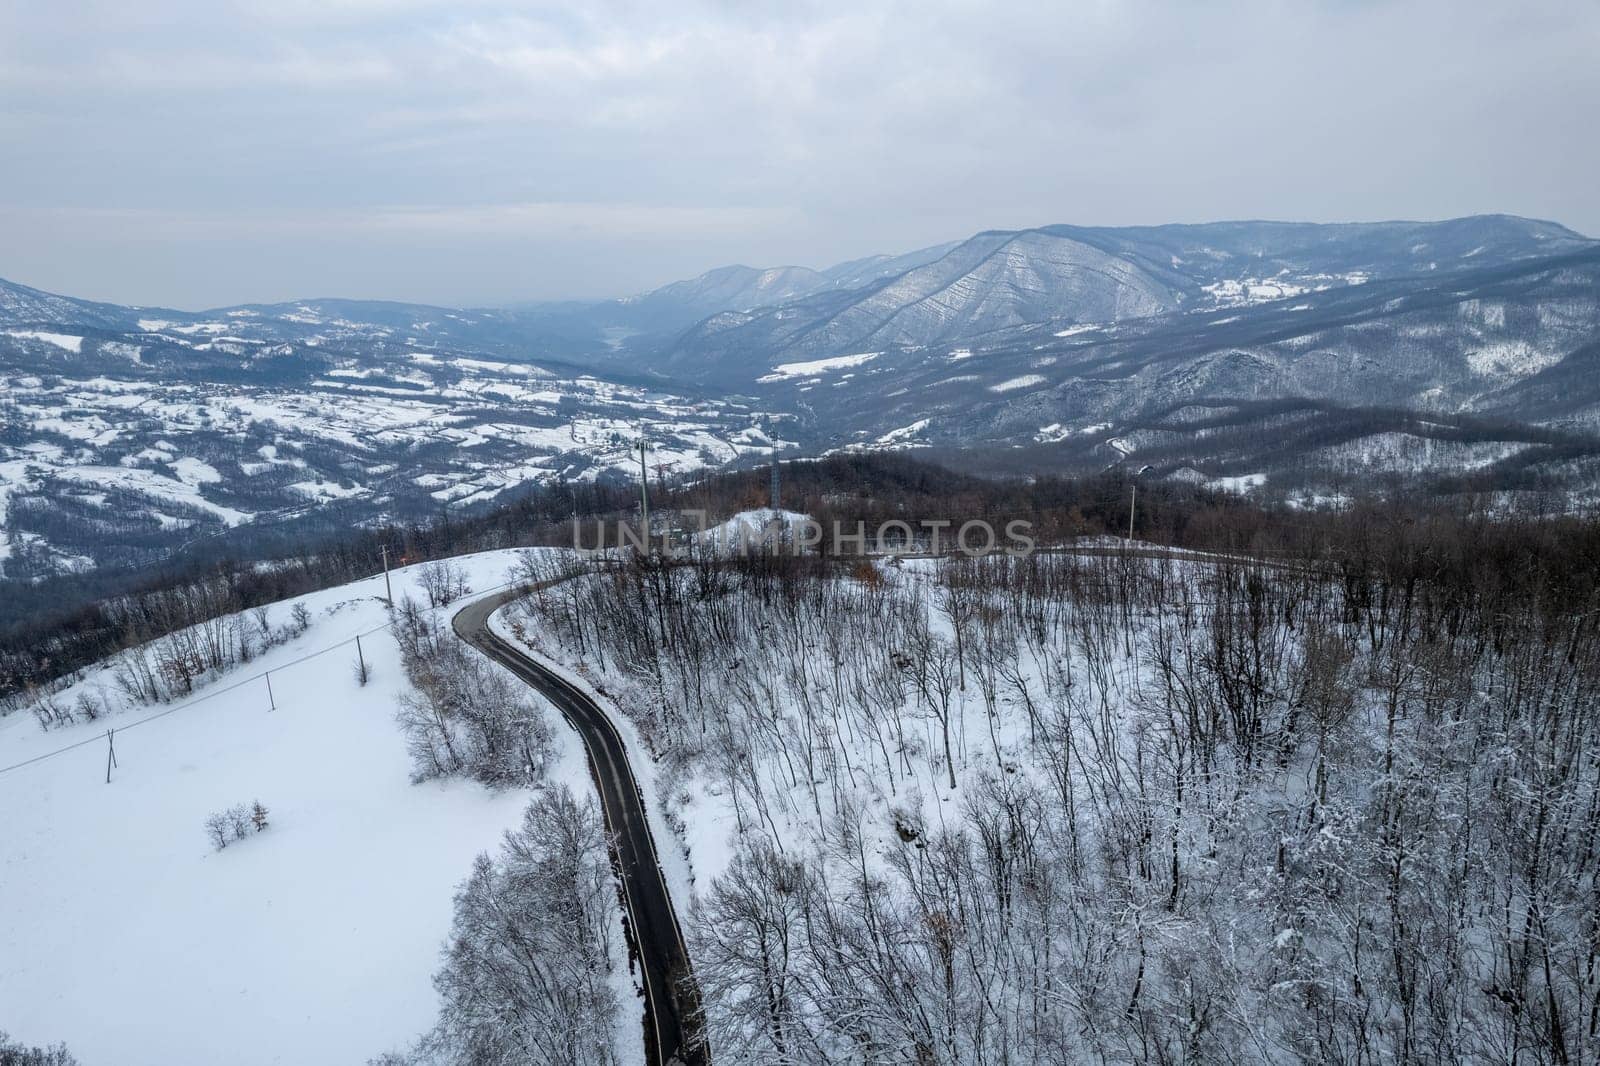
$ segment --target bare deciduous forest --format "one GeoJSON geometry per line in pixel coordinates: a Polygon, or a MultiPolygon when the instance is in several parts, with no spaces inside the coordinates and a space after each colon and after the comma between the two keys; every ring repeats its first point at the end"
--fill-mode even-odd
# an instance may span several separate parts
{"type": "MultiPolygon", "coordinates": [[[[632,718],[661,760],[667,812],[688,836],[705,809],[732,811],[731,854],[709,883],[697,883],[690,938],[716,1061],[759,1063],[1583,1062],[1600,1052],[1600,923],[1597,585],[1600,532],[1592,523],[1499,521],[1378,508],[1335,517],[1289,516],[1273,551],[1251,556],[1037,553],[1032,558],[842,563],[803,557],[629,565],[530,593],[516,626],[534,646],[587,670],[632,718]]],[[[529,579],[557,576],[552,564],[529,562],[529,579]]]]}

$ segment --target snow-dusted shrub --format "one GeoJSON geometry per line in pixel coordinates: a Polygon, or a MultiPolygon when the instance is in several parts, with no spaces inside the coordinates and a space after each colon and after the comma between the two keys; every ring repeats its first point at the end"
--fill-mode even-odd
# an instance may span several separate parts
{"type": "Polygon", "coordinates": [[[264,648],[273,646],[277,634],[270,620],[270,609],[266,606],[259,606],[249,611],[249,616],[253,623],[264,648]]]}
{"type": "Polygon", "coordinates": [[[226,812],[215,812],[205,818],[204,827],[208,839],[216,850],[220,850],[226,847],[231,837],[231,831],[229,821],[226,812]]]}
{"type": "Polygon", "coordinates": [[[268,811],[257,799],[251,805],[239,804],[210,815],[205,819],[204,828],[208,839],[216,850],[224,849],[229,843],[242,839],[252,831],[260,832],[268,826],[268,811]]]}
{"type": "Polygon", "coordinates": [[[47,731],[53,728],[74,724],[75,720],[73,706],[50,694],[41,694],[33,702],[32,711],[41,729],[47,731]]]}
{"type": "Polygon", "coordinates": [[[551,729],[529,690],[449,634],[435,627],[424,612],[408,599],[397,608],[394,632],[412,689],[402,697],[397,719],[407,739],[416,780],[463,773],[491,785],[538,783],[548,762],[552,740],[551,729]]]}
{"type": "Polygon", "coordinates": [[[101,701],[88,691],[81,691],[75,700],[74,711],[76,717],[87,722],[93,722],[105,715],[105,708],[101,701]]]}
{"type": "Polygon", "coordinates": [[[201,683],[241,664],[251,662],[258,653],[304,635],[311,625],[311,612],[302,602],[292,605],[289,622],[279,629],[271,625],[266,607],[245,613],[207,617],[209,612],[229,610],[236,600],[225,589],[209,590],[203,585],[179,587],[159,594],[153,625],[165,635],[124,648],[114,659],[115,684],[134,702],[147,704],[170,701],[191,695],[201,683]],[[180,625],[190,617],[204,618],[191,625],[180,625]]]}
{"type": "Polygon", "coordinates": [[[240,804],[230,808],[226,812],[229,828],[234,840],[243,839],[251,829],[250,810],[247,806],[240,804]]]}
{"type": "Polygon", "coordinates": [[[471,592],[471,588],[464,570],[458,565],[448,560],[436,560],[423,565],[419,572],[422,585],[431,607],[443,606],[471,592]]]}

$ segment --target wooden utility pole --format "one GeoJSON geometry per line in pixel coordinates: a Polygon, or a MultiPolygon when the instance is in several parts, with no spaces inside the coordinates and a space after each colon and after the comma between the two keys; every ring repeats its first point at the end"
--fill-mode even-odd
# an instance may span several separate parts
{"type": "Polygon", "coordinates": [[[367,670],[361,643],[361,638],[357,634],[355,641],[358,653],[358,663],[363,680],[367,677],[367,670]]]}
{"type": "Polygon", "coordinates": [[[392,590],[391,586],[387,550],[387,545],[381,547],[386,591],[386,601],[389,606],[393,607],[392,590]]]}
{"type": "Polygon", "coordinates": [[[269,710],[274,711],[276,710],[275,698],[270,679],[270,671],[264,674],[269,696],[269,710]]]}

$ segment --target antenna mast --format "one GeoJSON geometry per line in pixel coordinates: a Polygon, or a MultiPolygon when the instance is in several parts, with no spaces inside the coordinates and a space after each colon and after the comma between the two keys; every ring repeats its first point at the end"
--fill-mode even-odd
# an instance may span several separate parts
{"type": "Polygon", "coordinates": [[[649,555],[650,535],[647,468],[646,463],[646,440],[642,437],[638,441],[639,461],[641,476],[640,486],[641,496],[641,516],[643,539],[645,547],[645,554],[649,555]]]}

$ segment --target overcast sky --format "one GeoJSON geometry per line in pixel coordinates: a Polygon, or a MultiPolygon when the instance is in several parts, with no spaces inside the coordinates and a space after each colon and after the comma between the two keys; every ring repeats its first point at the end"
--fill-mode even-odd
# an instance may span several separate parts
{"type": "Polygon", "coordinates": [[[1077,2],[1015,4],[732,2],[517,4],[421,0],[50,0],[0,0],[0,277],[79,296],[182,307],[330,295],[470,304],[623,295],[726,263],[820,265],[873,252],[901,251],[997,227],[1260,218],[1350,220],[1505,212],[1545,217],[1600,235],[1600,4],[1574,2],[1077,2]]]}

